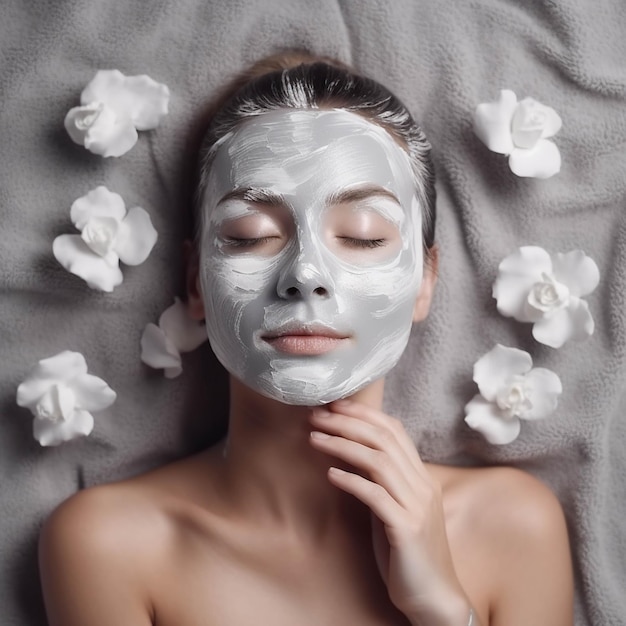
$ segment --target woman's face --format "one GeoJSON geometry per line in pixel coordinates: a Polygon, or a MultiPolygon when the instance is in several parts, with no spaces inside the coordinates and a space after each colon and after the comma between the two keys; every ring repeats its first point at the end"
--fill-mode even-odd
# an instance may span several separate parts
{"type": "Polygon", "coordinates": [[[412,170],[408,156],[385,130],[353,113],[340,110],[301,110],[283,109],[249,119],[218,143],[207,182],[204,231],[201,242],[200,276],[209,340],[217,357],[230,373],[254,390],[285,403],[297,405],[319,405],[350,395],[391,370],[406,347],[412,323],[414,306],[422,278],[421,209],[415,196],[412,170]]]}

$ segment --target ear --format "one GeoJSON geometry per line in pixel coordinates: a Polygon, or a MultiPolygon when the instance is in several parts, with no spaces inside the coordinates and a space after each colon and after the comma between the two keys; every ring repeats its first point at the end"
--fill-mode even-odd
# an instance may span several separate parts
{"type": "Polygon", "coordinates": [[[433,246],[430,250],[430,257],[424,259],[424,269],[422,281],[418,295],[414,306],[413,315],[413,321],[414,323],[423,321],[427,316],[430,309],[438,274],[439,255],[437,246],[433,246]]]}
{"type": "Polygon", "coordinates": [[[204,303],[201,288],[199,269],[199,253],[196,247],[192,241],[188,240],[184,242],[184,256],[186,263],[186,284],[188,313],[191,318],[197,321],[201,321],[205,319],[204,303]]]}

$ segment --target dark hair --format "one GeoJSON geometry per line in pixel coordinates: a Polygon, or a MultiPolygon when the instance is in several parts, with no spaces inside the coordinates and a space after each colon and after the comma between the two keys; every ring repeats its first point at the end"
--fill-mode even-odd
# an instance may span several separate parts
{"type": "Polygon", "coordinates": [[[427,257],[434,244],[436,200],[434,167],[430,155],[431,147],[424,134],[402,102],[383,85],[358,73],[341,62],[325,57],[316,57],[300,52],[290,52],[263,59],[241,74],[222,92],[211,108],[209,125],[201,145],[195,203],[196,232],[201,233],[207,176],[212,163],[214,144],[246,119],[279,109],[341,109],[358,114],[388,131],[406,150],[410,158],[414,175],[416,192],[423,214],[422,233],[427,257]]]}

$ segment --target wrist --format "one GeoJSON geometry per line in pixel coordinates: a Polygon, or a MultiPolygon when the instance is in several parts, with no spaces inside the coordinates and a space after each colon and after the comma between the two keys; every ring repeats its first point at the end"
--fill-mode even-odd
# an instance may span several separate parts
{"type": "Polygon", "coordinates": [[[439,601],[435,604],[425,604],[407,616],[412,626],[471,626],[478,626],[475,615],[473,611],[471,603],[465,595],[459,595],[443,600],[439,601]]]}

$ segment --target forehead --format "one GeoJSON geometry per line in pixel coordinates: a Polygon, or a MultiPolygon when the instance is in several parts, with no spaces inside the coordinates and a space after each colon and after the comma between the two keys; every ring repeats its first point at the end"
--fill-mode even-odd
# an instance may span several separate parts
{"type": "Polygon", "coordinates": [[[394,194],[403,206],[411,206],[415,191],[410,160],[406,152],[386,130],[358,115],[344,110],[304,110],[282,109],[248,119],[217,144],[209,179],[217,199],[234,189],[265,188],[286,197],[303,194],[324,199],[342,189],[364,185],[380,186],[394,194]]]}

